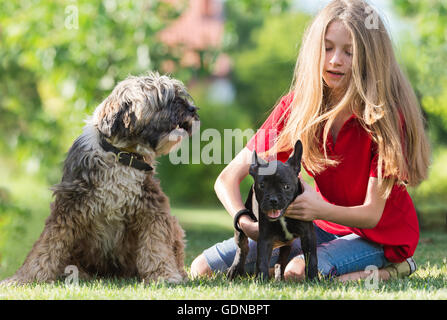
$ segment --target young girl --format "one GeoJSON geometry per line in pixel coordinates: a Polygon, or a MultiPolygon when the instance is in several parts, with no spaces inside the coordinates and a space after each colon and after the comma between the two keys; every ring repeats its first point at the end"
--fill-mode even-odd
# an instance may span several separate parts
{"type": "MultiPolygon", "coordinates": [[[[303,142],[303,167],[315,179],[316,191],[303,181],[304,193],[297,197],[285,214],[290,218],[314,222],[317,239],[318,268],[322,275],[336,277],[343,281],[364,278],[370,274],[364,270],[371,265],[379,268],[379,277],[384,280],[408,275],[415,271],[413,256],[419,237],[419,228],[415,209],[405,186],[417,186],[427,175],[429,160],[429,146],[424,132],[423,119],[413,90],[397,64],[389,36],[382,21],[364,0],[333,0],[317,15],[304,37],[290,92],[280,102],[257,133],[246,146],[220,174],[215,184],[215,190],[221,202],[232,217],[244,207],[239,188],[240,183],[248,174],[252,153],[255,149],[269,159],[273,156],[286,162],[298,138],[303,142]]],[[[231,266],[236,250],[236,246],[232,238],[206,250],[193,261],[191,271],[193,276],[210,274],[214,271],[224,271],[231,266]]],[[[285,279],[300,280],[304,278],[305,261],[300,248],[300,240],[295,239],[285,272],[285,279]]],[[[238,222],[242,229],[251,239],[246,269],[253,272],[255,264],[258,224],[244,214],[238,222]]],[[[276,262],[278,249],[274,249],[271,266],[276,262]]]]}

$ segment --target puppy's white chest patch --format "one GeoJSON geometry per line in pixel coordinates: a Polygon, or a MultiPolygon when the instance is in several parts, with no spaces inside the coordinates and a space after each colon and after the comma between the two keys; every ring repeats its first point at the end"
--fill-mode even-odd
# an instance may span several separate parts
{"type": "Polygon", "coordinates": [[[284,217],[280,217],[280,219],[279,220],[285,235],[286,239],[289,240],[293,239],[293,235],[291,234],[287,228],[287,224],[284,217]]]}

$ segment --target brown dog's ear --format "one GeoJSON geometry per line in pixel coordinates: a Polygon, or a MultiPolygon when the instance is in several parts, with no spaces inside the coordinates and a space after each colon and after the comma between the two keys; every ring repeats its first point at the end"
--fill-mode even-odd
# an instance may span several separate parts
{"type": "Polygon", "coordinates": [[[113,99],[112,97],[108,97],[104,102],[98,118],[98,128],[106,137],[127,136],[135,125],[136,118],[134,113],[132,109],[132,102],[122,102],[117,99],[113,99]]]}
{"type": "Polygon", "coordinates": [[[291,167],[292,167],[298,176],[299,171],[300,173],[301,167],[301,161],[303,149],[302,144],[300,140],[298,140],[295,145],[293,155],[287,160],[287,164],[291,167]]]}

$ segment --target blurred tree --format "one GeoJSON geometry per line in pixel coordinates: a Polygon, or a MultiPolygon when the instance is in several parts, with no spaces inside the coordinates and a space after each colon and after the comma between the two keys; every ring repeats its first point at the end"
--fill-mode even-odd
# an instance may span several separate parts
{"type": "MultiPolygon", "coordinates": [[[[217,177],[226,165],[241,149],[236,146],[231,150],[224,150],[224,138],[225,130],[234,134],[233,144],[243,137],[243,146],[247,143],[246,129],[257,129],[257,120],[266,118],[265,112],[284,91],[290,81],[296,54],[295,35],[289,35],[288,28],[299,25],[293,20],[299,16],[293,13],[282,25],[280,20],[286,16],[282,14],[290,8],[291,0],[226,0],[225,5],[225,23],[224,50],[234,61],[233,71],[231,79],[238,93],[242,93],[234,104],[225,105],[210,101],[207,94],[211,83],[203,83],[192,87],[192,95],[200,108],[199,112],[201,121],[200,130],[200,149],[201,155],[199,164],[195,164],[192,160],[192,139],[186,142],[189,146],[190,153],[189,162],[187,169],[182,165],[173,166],[168,157],[161,158],[157,169],[160,175],[163,189],[170,197],[173,203],[215,205],[219,203],[215,194],[213,186],[217,177]],[[255,34],[265,32],[273,26],[273,30],[268,35],[268,41],[275,37],[280,42],[278,52],[275,52],[275,45],[272,41],[265,44],[255,34]],[[217,155],[211,154],[218,162],[205,165],[203,156],[214,144],[221,153],[217,155]],[[203,135],[205,130],[215,130],[216,136],[207,138],[203,135]],[[271,94],[265,99],[266,95],[258,97],[258,92],[261,88],[271,94]],[[281,79],[279,84],[272,86],[271,78],[276,82],[281,79]],[[243,69],[243,80],[239,76],[239,69],[243,69]],[[241,101],[250,101],[249,107],[241,101]],[[291,38],[293,43],[288,43],[291,38]]],[[[250,178],[246,178],[242,184],[242,194],[247,191],[252,182],[250,178]]]]}
{"type": "Polygon", "coordinates": [[[251,32],[262,25],[264,20],[275,14],[289,11],[291,6],[292,0],[227,0],[225,3],[225,23],[226,37],[224,45],[225,45],[225,51],[232,53],[245,49],[248,47],[254,47],[256,44],[251,41],[251,32]]]}
{"type": "Polygon", "coordinates": [[[446,44],[447,40],[447,2],[443,0],[432,0],[428,1],[418,0],[393,0],[394,6],[401,15],[406,18],[406,22],[414,24],[414,27],[405,39],[407,39],[402,48],[402,57],[407,68],[410,79],[417,94],[421,101],[421,104],[427,116],[433,141],[437,144],[442,144],[447,145],[447,69],[443,66],[447,66],[447,48],[446,44]]]}
{"type": "MultiPolygon", "coordinates": [[[[150,70],[158,70],[166,59],[179,65],[182,53],[178,50],[170,50],[157,36],[158,32],[179,15],[187,5],[187,1],[180,1],[180,6],[173,6],[171,1],[123,1],[107,0],[96,2],[74,0],[62,2],[49,1],[0,2],[0,128],[2,159],[9,158],[8,168],[27,173],[36,173],[50,184],[56,183],[60,178],[62,161],[66,152],[75,138],[81,133],[83,121],[109,93],[116,83],[130,74],[140,74],[150,70]]],[[[216,203],[212,184],[223,166],[192,165],[190,172],[181,166],[171,166],[166,157],[161,159],[160,173],[161,181],[166,182],[169,195],[175,195],[179,188],[179,198],[191,203],[216,203]],[[186,186],[183,181],[195,181],[195,189],[186,186]],[[171,183],[175,178],[179,183],[171,183]]],[[[229,9],[227,16],[228,26],[226,46],[236,52],[247,44],[245,40],[256,26],[262,25],[263,19],[288,8],[291,0],[227,0],[224,5],[229,9]],[[239,28],[245,18],[247,27],[239,28]]],[[[202,128],[212,127],[217,129],[223,134],[222,129],[247,128],[252,125],[240,107],[224,107],[207,103],[203,97],[201,104],[202,128]]],[[[172,75],[186,82],[197,73],[195,69],[181,67],[172,75]]]]}
{"type": "MultiPolygon", "coordinates": [[[[77,0],[64,2],[46,1],[2,1],[0,5],[0,113],[2,117],[0,123],[0,148],[16,158],[22,168],[24,161],[29,171],[39,171],[53,183],[58,179],[61,170],[54,170],[54,166],[61,162],[63,152],[67,151],[74,138],[80,134],[84,119],[105,97],[117,82],[130,74],[140,74],[152,69],[158,69],[164,59],[178,61],[180,57],[172,56],[164,44],[157,39],[157,32],[181,12],[165,1],[107,1],[93,2],[77,0]]],[[[188,81],[191,70],[183,69],[176,76],[188,81]]]]}
{"type": "Polygon", "coordinates": [[[247,136],[245,130],[251,128],[251,121],[247,114],[234,105],[219,104],[208,99],[209,83],[204,82],[193,87],[190,92],[199,108],[200,120],[200,130],[189,139],[182,142],[186,145],[178,149],[176,153],[160,158],[157,166],[163,190],[169,195],[172,203],[185,205],[215,205],[219,203],[214,191],[214,184],[216,179],[225,166],[229,163],[248,141],[251,135],[247,136]],[[179,159],[182,155],[187,160],[175,166],[169,157],[179,159]],[[233,134],[230,141],[229,135],[225,138],[225,134],[233,134]],[[242,141],[242,145],[238,146],[238,138],[242,141]]]}
{"type": "Polygon", "coordinates": [[[302,13],[288,12],[281,12],[265,16],[262,23],[256,22],[256,27],[251,29],[248,36],[243,32],[245,44],[238,50],[232,49],[230,53],[234,60],[234,66],[232,74],[232,80],[236,87],[236,98],[238,103],[250,116],[255,127],[259,127],[268,115],[267,111],[271,110],[277,100],[289,90],[298,53],[302,35],[310,19],[308,15],[302,13]]]}
{"type": "Polygon", "coordinates": [[[410,192],[418,210],[421,214],[422,226],[426,224],[425,219],[440,222],[436,217],[445,214],[445,221],[447,225],[447,201],[445,196],[447,191],[447,171],[445,164],[447,153],[447,71],[445,67],[447,63],[447,3],[443,0],[432,0],[428,1],[416,0],[393,0],[394,5],[398,12],[406,19],[406,23],[414,27],[405,35],[401,35],[404,40],[401,49],[401,57],[408,73],[411,82],[420,101],[426,117],[433,149],[432,162],[428,179],[417,188],[410,192]]]}
{"type": "MultiPolygon", "coordinates": [[[[29,218],[29,212],[20,206],[14,204],[10,197],[10,193],[7,189],[0,187],[0,230],[3,232],[0,232],[0,249],[3,246],[10,232],[14,232],[18,234],[24,234],[25,229],[22,225],[18,224],[11,224],[12,217],[29,218]]],[[[0,262],[1,260],[1,253],[0,255],[0,262]]]]}

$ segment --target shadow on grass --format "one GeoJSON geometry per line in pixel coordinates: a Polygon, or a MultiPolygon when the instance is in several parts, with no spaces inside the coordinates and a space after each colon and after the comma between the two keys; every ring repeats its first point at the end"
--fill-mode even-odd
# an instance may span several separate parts
{"type": "Polygon", "coordinates": [[[233,237],[233,231],[230,229],[226,229],[213,225],[184,225],[186,236],[185,265],[189,267],[194,258],[200,254],[206,249],[216,244],[217,243],[233,237]]]}

